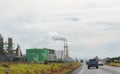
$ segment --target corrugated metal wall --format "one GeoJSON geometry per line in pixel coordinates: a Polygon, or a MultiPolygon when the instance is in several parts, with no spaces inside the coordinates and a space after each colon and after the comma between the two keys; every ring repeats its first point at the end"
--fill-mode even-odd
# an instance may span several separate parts
{"type": "Polygon", "coordinates": [[[45,49],[27,49],[26,52],[26,58],[28,62],[37,62],[44,63],[45,60],[49,60],[49,51],[45,49]]]}

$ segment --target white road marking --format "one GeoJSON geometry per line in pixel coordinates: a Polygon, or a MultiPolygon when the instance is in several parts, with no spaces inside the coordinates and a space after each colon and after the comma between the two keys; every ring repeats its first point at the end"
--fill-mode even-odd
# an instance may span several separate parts
{"type": "Polygon", "coordinates": [[[85,63],[84,62],[82,70],[78,73],[81,74],[82,74],[83,70],[84,72],[85,67],[85,63]]]}

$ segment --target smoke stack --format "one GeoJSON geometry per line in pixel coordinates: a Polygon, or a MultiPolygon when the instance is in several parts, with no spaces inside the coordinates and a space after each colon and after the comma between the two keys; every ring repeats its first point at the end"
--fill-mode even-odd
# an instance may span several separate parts
{"type": "Polygon", "coordinates": [[[1,34],[0,35],[0,53],[4,52],[3,51],[4,40],[1,34]]]}
{"type": "Polygon", "coordinates": [[[12,52],[12,45],[13,43],[12,38],[8,38],[8,51],[11,52],[12,52]]]}
{"type": "Polygon", "coordinates": [[[67,57],[69,56],[68,45],[68,43],[66,42],[64,42],[64,56],[67,57]]]}
{"type": "Polygon", "coordinates": [[[66,55],[66,43],[64,41],[64,58],[66,55]]]}
{"type": "Polygon", "coordinates": [[[68,47],[68,43],[66,41],[66,55],[68,58],[69,54],[68,47]]]}

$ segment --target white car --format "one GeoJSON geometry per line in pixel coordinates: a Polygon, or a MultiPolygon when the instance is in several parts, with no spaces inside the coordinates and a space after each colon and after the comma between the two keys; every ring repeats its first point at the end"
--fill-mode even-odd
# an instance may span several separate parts
{"type": "Polygon", "coordinates": [[[99,66],[103,66],[104,65],[100,60],[98,63],[99,66]]]}

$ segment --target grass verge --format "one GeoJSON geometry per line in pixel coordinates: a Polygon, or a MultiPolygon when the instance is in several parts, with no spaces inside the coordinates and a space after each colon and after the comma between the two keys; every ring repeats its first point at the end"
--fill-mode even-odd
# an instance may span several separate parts
{"type": "MultiPolygon", "coordinates": [[[[11,74],[67,74],[71,71],[80,66],[80,63],[76,63],[72,62],[73,63],[54,63],[44,64],[30,63],[7,63],[7,64],[9,67],[8,73],[11,74]]],[[[0,69],[0,74],[5,74],[5,67],[2,66],[2,64],[1,62],[0,69]]]]}
{"type": "Polygon", "coordinates": [[[106,65],[117,67],[120,67],[120,63],[107,63],[106,65]]]}

